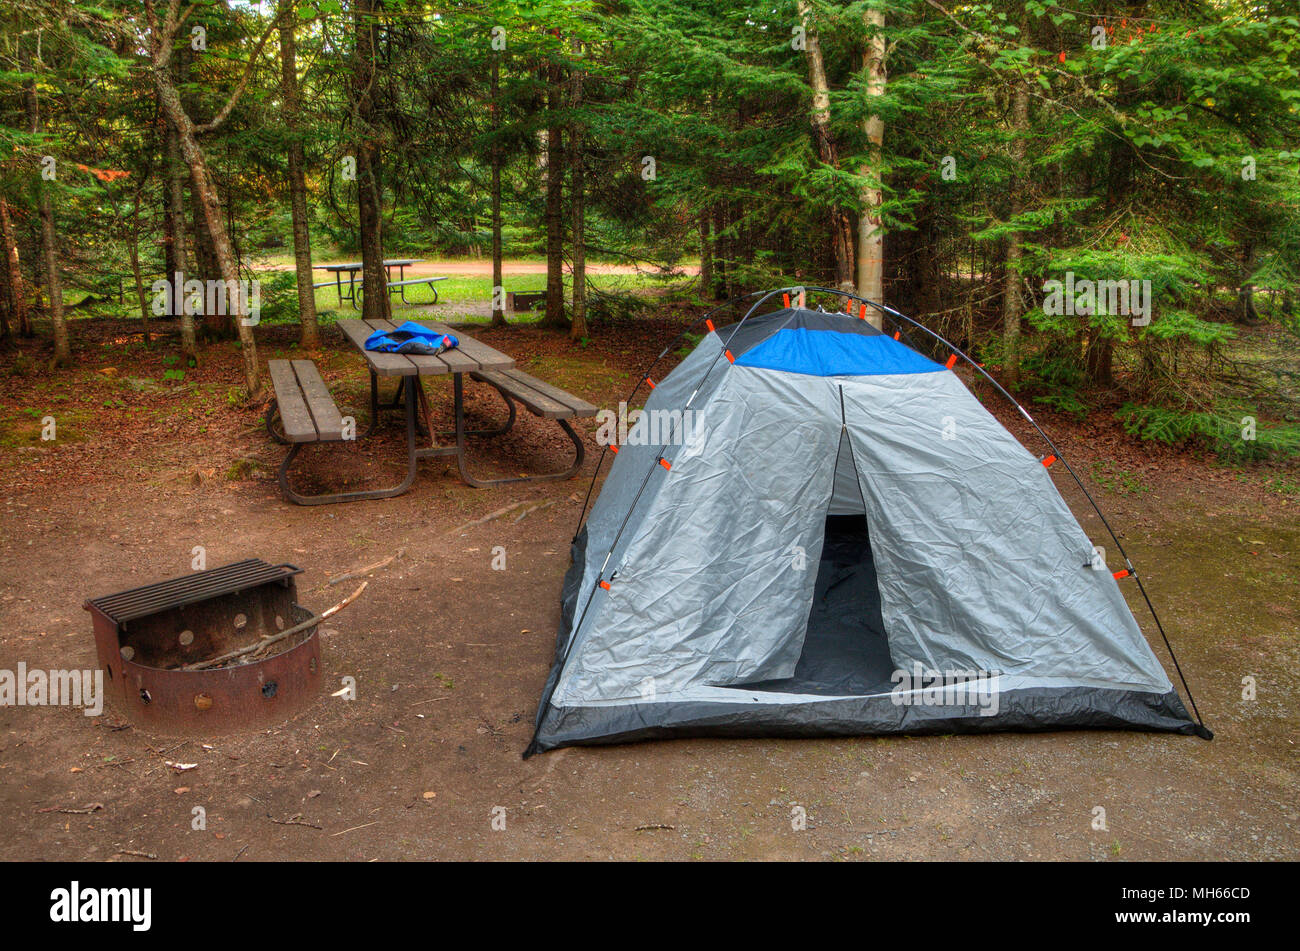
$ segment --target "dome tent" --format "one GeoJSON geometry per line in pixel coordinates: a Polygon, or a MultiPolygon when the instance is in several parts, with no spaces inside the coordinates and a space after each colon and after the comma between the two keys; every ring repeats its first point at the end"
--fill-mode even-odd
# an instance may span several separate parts
{"type": "Polygon", "coordinates": [[[562,746],[686,735],[795,736],[965,732],[1100,727],[1211,734],[1192,719],[1142,634],[1117,584],[1057,491],[1048,471],[973,396],[948,363],[936,363],[902,340],[854,316],[806,309],[798,292],[794,305],[741,321],[709,331],[688,357],[654,387],[573,546],[573,562],[563,586],[561,629],[528,754],[562,746]],[[681,417],[692,410],[694,426],[658,426],[660,442],[631,438],[638,428],[681,417]]]}

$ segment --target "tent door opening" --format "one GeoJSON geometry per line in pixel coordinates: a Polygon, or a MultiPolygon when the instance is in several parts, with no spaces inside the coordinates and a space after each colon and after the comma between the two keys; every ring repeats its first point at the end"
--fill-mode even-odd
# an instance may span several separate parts
{"type": "Polygon", "coordinates": [[[879,588],[857,468],[847,431],[842,431],[835,467],[832,495],[825,523],[824,538],[802,652],[792,677],[745,685],[747,689],[786,693],[844,696],[886,693],[892,688],[893,664],[883,623],[879,588]]]}
{"type": "Polygon", "coordinates": [[[894,668],[882,619],[878,582],[865,514],[827,516],[824,540],[804,644],[793,675],[789,678],[742,685],[745,689],[783,693],[840,696],[870,695],[890,692],[893,685],[891,677],[894,668]]]}

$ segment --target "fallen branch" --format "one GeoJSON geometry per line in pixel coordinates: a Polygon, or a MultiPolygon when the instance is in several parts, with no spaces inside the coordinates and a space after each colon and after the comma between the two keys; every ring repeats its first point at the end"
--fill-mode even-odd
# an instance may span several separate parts
{"type": "Polygon", "coordinates": [[[328,580],[322,588],[329,587],[342,582],[366,576],[388,565],[405,554],[404,548],[386,558],[371,565],[338,576],[328,580]]]}
{"type": "Polygon", "coordinates": [[[377,824],[379,820],[375,820],[364,824],[346,829],[332,834],[332,837],[341,835],[377,824]]]}
{"type": "Polygon", "coordinates": [[[95,802],[90,804],[83,808],[59,807],[49,807],[36,810],[37,813],[50,813],[73,814],[90,814],[105,809],[102,803],[95,802]]]}
{"type": "Polygon", "coordinates": [[[273,823],[284,825],[297,825],[309,827],[318,830],[322,830],[322,826],[303,820],[301,814],[290,817],[288,820],[278,820],[268,816],[273,823]]]}
{"type": "Polygon", "coordinates": [[[363,582],[358,589],[338,604],[290,628],[269,637],[262,638],[258,643],[244,647],[205,661],[183,666],[181,670],[196,670],[207,669],[255,652],[315,626],[355,601],[368,586],[368,582],[363,582]]]}
{"type": "Polygon", "coordinates": [[[447,534],[455,534],[467,529],[501,517],[509,513],[523,505],[528,504],[528,500],[522,500],[490,513],[480,518],[466,523],[456,528],[449,530],[447,534]]]}
{"type": "Polygon", "coordinates": [[[136,850],[118,850],[113,853],[119,855],[133,856],[156,860],[158,857],[156,854],[148,852],[136,850]]]}
{"type": "Polygon", "coordinates": [[[540,509],[542,509],[554,504],[555,500],[548,500],[550,501],[543,502],[526,509],[513,519],[513,523],[517,523],[529,514],[540,509]]]}

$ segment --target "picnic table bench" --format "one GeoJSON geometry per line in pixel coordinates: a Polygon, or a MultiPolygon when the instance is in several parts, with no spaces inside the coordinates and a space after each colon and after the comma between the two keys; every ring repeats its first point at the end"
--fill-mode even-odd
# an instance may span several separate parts
{"type": "Polygon", "coordinates": [[[268,408],[268,424],[276,438],[288,443],[304,443],[338,441],[344,438],[343,419],[314,363],[309,360],[269,360],[268,368],[276,398],[273,406],[268,408]],[[273,417],[277,412],[280,423],[279,432],[275,431],[273,417]]]}
{"type": "Polygon", "coordinates": [[[266,425],[273,438],[291,446],[276,474],[283,496],[297,504],[310,505],[391,497],[404,493],[413,482],[416,473],[414,463],[410,463],[404,480],[393,488],[307,495],[296,492],[289,483],[288,470],[303,446],[312,443],[340,442],[355,437],[355,426],[347,427],[316,366],[311,360],[269,360],[268,367],[275,396],[265,415],[266,425]]]}
{"type": "MultiPolygon", "coordinates": [[[[438,300],[438,293],[435,283],[449,279],[445,276],[431,276],[393,281],[387,281],[387,287],[390,292],[395,288],[399,289],[400,297],[404,303],[411,303],[406,299],[404,287],[422,284],[428,285],[433,294],[433,300],[429,303],[436,304],[438,300]]],[[[358,285],[355,289],[355,297],[354,308],[358,309],[364,293],[364,285],[358,285]]]]}
{"type": "Polygon", "coordinates": [[[430,332],[458,337],[458,345],[434,355],[410,354],[365,350],[365,340],[377,330],[391,331],[397,328],[390,321],[347,319],[337,322],[340,329],[365,357],[370,375],[370,420],[365,432],[357,435],[340,413],[314,363],[309,360],[272,360],[269,370],[276,397],[266,412],[266,424],[273,437],[291,447],[277,475],[284,497],[299,504],[317,504],[391,497],[406,492],[413,484],[419,459],[437,456],[455,456],[460,477],[472,486],[483,487],[505,483],[562,479],[576,474],[585,457],[584,443],[568,420],[597,415],[595,405],[516,369],[512,358],[477,340],[435,322],[420,321],[430,332]],[[302,496],[288,482],[288,468],[304,445],[366,437],[376,430],[384,410],[399,410],[404,414],[407,446],[407,472],[402,482],[393,488],[302,496]],[[495,436],[510,431],[516,420],[516,402],[541,418],[557,421],[575,446],[575,462],[564,471],[512,478],[478,479],[467,470],[466,436],[495,436]],[[469,431],[464,427],[463,376],[494,387],[507,404],[509,415],[504,425],[493,430],[469,431]],[[436,445],[431,410],[421,382],[425,376],[452,375],[455,425],[452,445],[436,445]],[[390,401],[380,402],[379,378],[397,378],[397,389],[390,401]],[[429,437],[430,445],[418,445],[417,435],[429,437]]]}
{"type": "Polygon", "coordinates": [[[503,398],[508,408],[509,415],[505,424],[498,429],[474,432],[470,435],[499,435],[509,431],[516,421],[516,402],[521,404],[536,416],[558,422],[576,448],[574,463],[569,468],[560,472],[530,477],[531,481],[546,481],[568,478],[579,470],[585,458],[584,444],[567,420],[575,418],[587,418],[596,416],[598,408],[592,404],[517,369],[476,371],[471,373],[472,379],[492,385],[503,398]]]}

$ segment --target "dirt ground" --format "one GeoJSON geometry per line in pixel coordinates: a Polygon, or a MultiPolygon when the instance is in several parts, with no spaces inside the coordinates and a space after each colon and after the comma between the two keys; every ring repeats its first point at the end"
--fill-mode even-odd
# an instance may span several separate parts
{"type": "MultiPolygon", "coordinates": [[[[252,556],[300,565],[299,600],[319,611],[352,587],[328,580],[395,555],[358,602],[323,625],[324,690],[307,711],[277,729],[249,735],[183,738],[144,734],[110,706],[100,718],[67,708],[0,707],[0,859],[166,860],[383,859],[1294,859],[1300,856],[1297,740],[1300,546],[1294,473],[1274,469],[1228,470],[1174,451],[1132,445],[1111,426],[1040,417],[1108,513],[1147,583],[1215,740],[1118,732],[805,740],[687,740],[559,751],[521,760],[553,648],[568,548],[597,452],[590,453],[583,475],[569,482],[475,491],[439,460],[425,461],[413,491],[398,499],[305,509],[281,501],[272,474],[282,452],[261,431],[256,409],[237,404],[237,351],[215,344],[184,380],[165,380],[167,347],[139,348],[125,330],[112,325],[78,334],[78,368],[50,381],[34,353],[0,362],[0,668],[88,668],[97,665],[84,599],[189,571],[194,546],[204,546],[209,567],[252,556]],[[60,439],[42,443],[37,433],[47,413],[60,421],[60,439]],[[347,675],[356,679],[357,699],[329,696],[347,675]],[[794,806],[807,810],[807,828],[791,828],[794,806]],[[492,570],[494,547],[506,549],[506,570],[492,570]],[[206,829],[192,829],[194,806],[206,809],[206,829]],[[1244,677],[1255,678],[1256,699],[1242,700],[1244,677]],[[164,761],[199,764],[179,774],[164,761]]],[[[472,333],[517,357],[521,368],[610,407],[677,326],[668,321],[597,331],[583,349],[528,327],[472,333]]],[[[566,440],[551,426],[526,414],[510,438],[474,445],[476,470],[501,473],[559,467],[566,440]]],[[[401,449],[392,429],[366,447],[329,447],[303,454],[303,466],[333,485],[395,480],[401,449]]],[[[359,356],[332,337],[318,361],[340,404],[361,408],[366,379],[359,356]]],[[[1100,526],[1059,465],[1052,473],[1087,530],[1102,544],[1100,526]]],[[[1167,655],[1132,585],[1124,590],[1171,676],[1167,655]]],[[[290,331],[266,327],[265,357],[289,354],[290,331]]],[[[498,415],[495,397],[472,387],[469,406],[479,419],[498,415]]],[[[431,384],[435,409],[446,414],[450,386],[431,384]]],[[[1022,437],[1020,417],[997,412],[1022,437]]]]}

